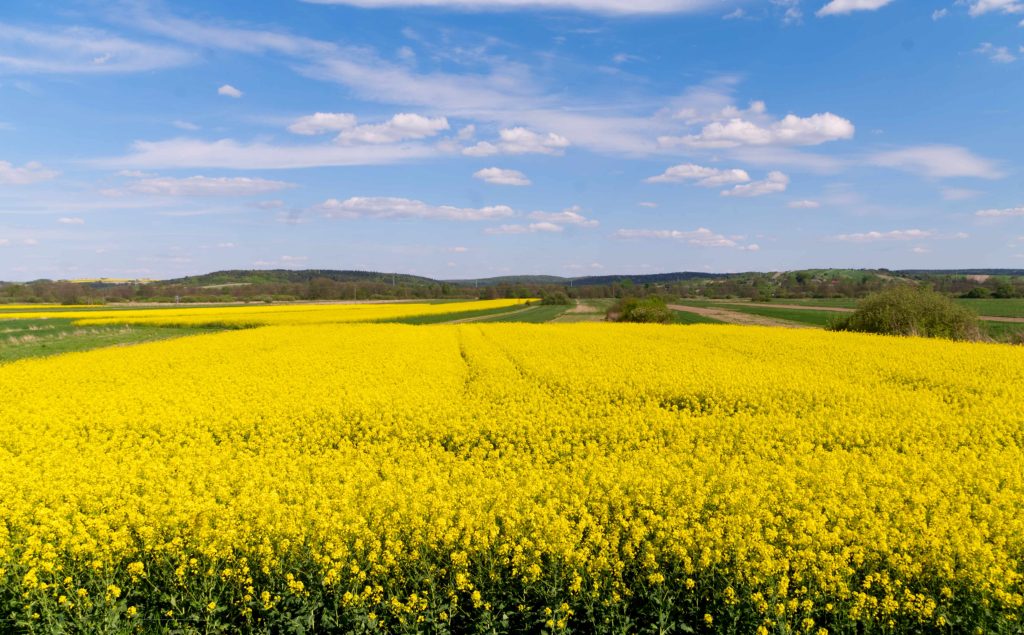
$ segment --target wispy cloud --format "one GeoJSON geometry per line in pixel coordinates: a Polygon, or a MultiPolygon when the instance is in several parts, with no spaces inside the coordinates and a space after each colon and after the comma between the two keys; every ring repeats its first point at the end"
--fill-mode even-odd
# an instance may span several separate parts
{"type": "Polygon", "coordinates": [[[980,210],[974,213],[977,217],[990,218],[999,218],[1024,216],[1024,206],[1020,207],[996,209],[990,209],[980,210]]]}
{"type": "Polygon", "coordinates": [[[506,224],[495,227],[486,228],[483,232],[493,235],[539,233],[556,233],[564,231],[564,227],[555,223],[547,222],[538,222],[527,224],[506,224]]]}
{"type": "Polygon", "coordinates": [[[121,195],[128,192],[132,193],[173,197],[246,196],[259,195],[296,187],[296,184],[282,181],[243,177],[210,177],[198,175],[184,178],[164,177],[149,177],[137,179],[123,188],[105,191],[111,195],[121,195]]]}
{"type": "Polygon", "coordinates": [[[997,46],[989,42],[983,42],[979,47],[975,49],[975,52],[987,57],[992,61],[998,63],[1007,64],[1016,61],[1017,57],[1012,53],[1008,47],[1004,46],[997,46]]]}
{"type": "Polygon", "coordinates": [[[969,150],[960,146],[940,145],[924,145],[877,153],[868,158],[868,163],[879,166],[903,170],[934,178],[972,177],[986,179],[997,179],[1002,177],[1003,173],[994,161],[974,154],[969,150]]]}
{"type": "Polygon", "coordinates": [[[411,144],[400,145],[344,146],[333,144],[305,145],[274,144],[261,141],[243,143],[230,139],[211,141],[183,138],[161,141],[138,141],[133,144],[130,153],[124,156],[96,159],[88,162],[97,167],[119,169],[200,168],[247,169],[284,169],[331,166],[380,165],[438,156],[445,151],[433,146],[411,144]]]}
{"type": "Polygon", "coordinates": [[[418,200],[394,197],[354,197],[344,200],[328,199],[314,208],[329,218],[342,218],[411,219],[465,221],[480,221],[512,216],[515,210],[505,205],[488,206],[477,208],[466,208],[447,205],[434,205],[418,200]]]}
{"type": "Polygon", "coordinates": [[[640,0],[636,1],[622,0],[303,0],[310,3],[345,5],[370,8],[432,7],[478,11],[547,10],[570,10],[590,13],[609,14],[641,14],[693,13],[721,7],[723,0],[640,0]]]}
{"type": "Polygon", "coordinates": [[[79,27],[34,29],[0,23],[0,68],[19,73],[83,74],[130,73],[185,65],[196,59],[192,53],[172,46],[139,42],[112,35],[100,30],[79,27]]]}
{"type": "Polygon", "coordinates": [[[751,251],[759,250],[758,244],[742,244],[743,237],[737,236],[726,236],[702,227],[695,230],[684,231],[678,230],[619,229],[615,233],[616,237],[626,239],[651,239],[679,241],[691,245],[701,247],[730,248],[751,251]]]}
{"type": "Polygon", "coordinates": [[[60,174],[57,171],[48,169],[38,162],[29,162],[19,167],[5,161],[0,161],[0,184],[15,185],[27,185],[43,181],[51,180],[60,174]]]}

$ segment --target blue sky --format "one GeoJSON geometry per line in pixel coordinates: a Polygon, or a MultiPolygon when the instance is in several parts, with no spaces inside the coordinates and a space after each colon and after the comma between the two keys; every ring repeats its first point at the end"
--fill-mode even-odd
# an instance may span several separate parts
{"type": "Polygon", "coordinates": [[[98,277],[161,278],[228,268],[323,268],[398,271],[447,278],[536,273],[579,275],[687,270],[766,271],[813,267],[1024,267],[1024,0],[326,0],[125,2],[6,0],[0,10],[0,280],[98,277]]]}

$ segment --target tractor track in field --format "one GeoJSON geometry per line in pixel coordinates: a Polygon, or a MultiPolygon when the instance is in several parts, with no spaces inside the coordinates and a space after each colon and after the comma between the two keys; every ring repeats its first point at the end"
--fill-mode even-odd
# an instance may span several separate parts
{"type": "Polygon", "coordinates": [[[673,304],[667,307],[673,310],[688,312],[731,324],[763,326],[770,326],[792,328],[814,328],[809,325],[789,321],[724,309],[686,306],[673,304]]]}

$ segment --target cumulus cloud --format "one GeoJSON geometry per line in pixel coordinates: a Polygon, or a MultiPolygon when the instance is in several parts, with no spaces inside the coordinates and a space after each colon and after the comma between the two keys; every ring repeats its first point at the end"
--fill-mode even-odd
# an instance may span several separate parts
{"type": "Polygon", "coordinates": [[[531,10],[570,10],[602,14],[650,14],[693,13],[720,6],[722,0],[510,0],[304,0],[311,3],[324,4],[341,4],[366,8],[417,7],[431,7],[477,11],[484,10],[494,11],[531,10]]]}
{"type": "Polygon", "coordinates": [[[975,0],[970,3],[969,14],[976,17],[984,14],[997,12],[1007,14],[1024,14],[1024,2],[1017,0],[975,0]]]}
{"type": "Polygon", "coordinates": [[[741,169],[728,169],[724,170],[692,164],[680,164],[668,168],[662,174],[644,179],[648,183],[666,183],[689,182],[704,187],[718,187],[732,184],[749,182],[750,178],[747,172],[741,169]]]}
{"type": "Polygon", "coordinates": [[[923,145],[878,153],[868,158],[869,163],[879,166],[903,170],[934,178],[972,177],[976,178],[993,179],[1001,178],[1003,174],[993,161],[973,154],[967,148],[945,145],[923,145]]]}
{"type": "Polygon", "coordinates": [[[977,217],[994,218],[1011,217],[1024,216],[1024,206],[1020,207],[997,209],[990,209],[980,210],[974,213],[977,217]]]}
{"type": "Polygon", "coordinates": [[[999,63],[1011,63],[1017,60],[1016,56],[1010,52],[1009,48],[1005,46],[996,46],[989,42],[983,42],[979,47],[975,49],[975,52],[984,55],[994,62],[999,63]]]}
{"type": "Polygon", "coordinates": [[[53,170],[48,169],[38,162],[29,162],[19,167],[5,161],[0,161],[0,184],[11,185],[27,185],[55,178],[59,173],[53,170]]]}
{"type": "Polygon", "coordinates": [[[161,177],[149,177],[140,179],[120,190],[107,190],[106,194],[119,195],[128,192],[140,194],[181,197],[226,196],[251,196],[296,187],[293,183],[258,178],[238,177],[209,177],[199,175],[185,178],[161,177]]]}
{"type": "Polygon", "coordinates": [[[523,127],[515,127],[499,130],[499,139],[494,142],[482,141],[473,146],[464,149],[463,154],[470,156],[489,156],[499,154],[536,154],[561,155],[570,144],[568,139],[555,133],[541,134],[523,127]]]}
{"type": "Polygon", "coordinates": [[[288,126],[288,130],[296,134],[305,135],[316,135],[329,132],[337,132],[354,127],[357,122],[357,117],[350,113],[324,113],[318,112],[311,115],[301,117],[288,126]]]}
{"type": "MultiPolygon", "coordinates": [[[[679,136],[662,136],[657,139],[662,147],[735,148],[746,146],[813,146],[836,140],[851,139],[855,132],[855,127],[849,120],[829,112],[815,114],[807,117],[801,117],[790,114],[779,120],[772,121],[766,116],[761,102],[755,102],[756,107],[742,116],[735,116],[705,124],[698,134],[679,136]]],[[[731,114],[727,109],[720,114],[731,114]]]]}
{"type": "Polygon", "coordinates": [[[449,129],[449,123],[445,117],[430,118],[412,113],[400,113],[395,115],[388,121],[378,124],[365,124],[341,130],[336,137],[337,142],[343,144],[388,144],[410,139],[421,139],[437,135],[441,132],[449,129]]]}
{"type": "Polygon", "coordinates": [[[933,10],[932,16],[932,20],[936,21],[940,20],[944,18],[949,14],[948,9],[944,8],[940,9],[933,10]]]}
{"type": "Polygon", "coordinates": [[[548,222],[537,222],[526,225],[520,224],[507,224],[485,229],[485,233],[496,235],[507,234],[544,233],[556,233],[564,231],[563,227],[554,223],[548,222]]]}
{"type": "Polygon", "coordinates": [[[693,246],[731,248],[744,250],[755,251],[760,248],[756,245],[744,245],[739,242],[743,237],[729,237],[702,227],[691,231],[669,230],[623,229],[615,231],[615,237],[629,239],[649,239],[676,240],[693,246]]]}
{"type": "Polygon", "coordinates": [[[534,220],[561,225],[573,225],[583,227],[596,227],[600,223],[596,220],[590,219],[581,214],[579,206],[574,206],[558,212],[554,212],[534,211],[529,214],[529,218],[534,220]]]}
{"type": "Polygon", "coordinates": [[[788,203],[788,207],[792,209],[815,209],[820,208],[821,204],[817,201],[813,200],[795,200],[788,203]]]}
{"type": "Polygon", "coordinates": [[[736,186],[729,190],[725,190],[721,192],[721,196],[756,197],[776,193],[785,192],[791,179],[785,174],[778,171],[771,171],[764,180],[756,181],[746,184],[736,186]]]}
{"type": "Polygon", "coordinates": [[[19,73],[90,74],[138,72],[184,65],[194,60],[193,54],[174,47],[138,42],[110,35],[96,29],[78,28],[36,30],[0,23],[0,68],[19,73]]]}
{"type": "Polygon", "coordinates": [[[81,225],[85,224],[85,219],[78,217],[58,217],[58,223],[68,225],[81,225]]]}
{"type": "Polygon", "coordinates": [[[820,17],[831,15],[843,15],[858,11],[871,11],[879,9],[891,3],[894,0],[832,0],[816,12],[816,15],[820,17]]]}
{"type": "Polygon", "coordinates": [[[218,88],[217,93],[222,96],[225,96],[238,99],[242,97],[244,93],[240,90],[233,86],[229,84],[224,84],[218,88]]]}
{"type": "Polygon", "coordinates": [[[473,208],[463,208],[446,205],[432,205],[422,201],[395,197],[352,197],[345,200],[329,199],[314,208],[330,218],[360,218],[393,219],[397,218],[463,221],[479,221],[511,216],[515,213],[510,207],[502,205],[473,208]]]}
{"type": "Polygon", "coordinates": [[[494,167],[479,170],[473,174],[474,178],[482,180],[488,183],[500,185],[519,186],[529,186],[531,182],[528,177],[520,171],[509,169],[505,169],[494,167]]]}
{"type": "Polygon", "coordinates": [[[937,237],[936,232],[932,230],[910,229],[905,230],[894,230],[886,232],[872,231],[860,233],[842,234],[835,236],[834,239],[839,241],[860,243],[884,241],[896,241],[915,240],[933,238],[937,237]]]}

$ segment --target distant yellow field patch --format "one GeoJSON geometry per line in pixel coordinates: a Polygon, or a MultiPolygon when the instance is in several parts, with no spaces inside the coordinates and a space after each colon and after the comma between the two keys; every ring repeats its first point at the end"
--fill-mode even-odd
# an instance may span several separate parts
{"type": "Polygon", "coordinates": [[[494,300],[440,303],[435,304],[419,303],[314,304],[221,306],[99,310],[77,313],[71,311],[3,313],[0,308],[0,319],[76,318],[76,325],[137,324],[160,326],[186,326],[219,325],[243,327],[248,326],[318,324],[356,322],[369,322],[410,317],[441,315],[513,307],[530,301],[523,299],[494,300]]]}

